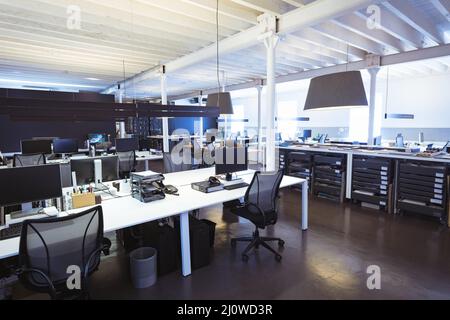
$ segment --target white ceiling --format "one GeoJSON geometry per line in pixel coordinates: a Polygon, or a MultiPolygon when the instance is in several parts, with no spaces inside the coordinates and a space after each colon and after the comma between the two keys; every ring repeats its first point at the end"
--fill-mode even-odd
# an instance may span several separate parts
{"type": "MultiPolygon", "coordinates": [[[[48,88],[54,90],[91,90],[100,91],[124,79],[195,52],[216,42],[216,0],[0,0],[0,87],[48,88]],[[81,9],[81,30],[67,29],[68,7],[74,5],[81,9]]],[[[366,27],[367,13],[362,10],[283,36],[277,50],[277,76],[287,75],[364,59],[367,53],[386,55],[442,45],[450,43],[450,0],[392,0],[381,2],[381,29],[370,30],[366,27]]],[[[265,12],[281,15],[310,4],[312,0],[219,0],[220,41],[257,25],[257,17],[265,12]]],[[[265,77],[265,47],[261,44],[221,56],[221,70],[225,71],[227,85],[241,84],[265,77]]],[[[191,66],[168,75],[168,91],[171,96],[217,87],[215,58],[191,66]]],[[[393,76],[404,76],[421,75],[449,71],[449,58],[391,68],[393,76]]],[[[146,80],[128,87],[126,95],[130,97],[160,97],[160,86],[158,78],[146,80]]]]}

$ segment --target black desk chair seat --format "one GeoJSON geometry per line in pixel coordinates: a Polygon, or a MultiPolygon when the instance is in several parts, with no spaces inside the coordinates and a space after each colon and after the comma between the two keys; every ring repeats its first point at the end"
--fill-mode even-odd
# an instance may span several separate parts
{"type": "MultiPolygon", "coordinates": [[[[109,240],[103,237],[103,222],[102,207],[98,206],[83,212],[65,217],[57,218],[32,219],[24,221],[20,238],[19,259],[20,270],[16,270],[20,280],[25,287],[35,292],[48,293],[52,299],[81,298],[89,298],[88,280],[90,275],[99,268],[101,251],[107,256],[111,244],[109,240]],[[74,266],[80,271],[79,280],[80,287],[69,288],[67,282],[71,282],[69,278],[76,273],[74,266]]],[[[78,283],[74,280],[74,284],[78,283]]]]}
{"type": "Polygon", "coordinates": [[[274,254],[277,261],[281,261],[282,256],[266,243],[277,241],[279,246],[283,247],[285,243],[281,238],[267,237],[261,237],[259,233],[259,229],[265,229],[267,226],[276,224],[278,216],[277,211],[277,202],[280,185],[284,172],[280,170],[274,174],[256,172],[249,187],[246,192],[243,205],[230,209],[233,213],[250,221],[255,225],[255,230],[251,237],[231,238],[231,244],[234,248],[237,242],[250,242],[242,254],[242,259],[247,262],[249,258],[248,254],[252,249],[257,249],[262,246],[270,251],[274,254]]]}

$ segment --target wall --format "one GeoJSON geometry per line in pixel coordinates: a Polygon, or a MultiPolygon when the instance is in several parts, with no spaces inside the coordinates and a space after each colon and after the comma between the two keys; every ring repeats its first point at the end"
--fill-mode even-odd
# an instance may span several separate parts
{"type": "MultiPolygon", "coordinates": [[[[377,96],[381,99],[378,103],[380,107],[377,116],[380,120],[383,139],[394,139],[398,132],[402,132],[407,140],[417,140],[420,132],[424,132],[426,141],[445,141],[450,140],[450,74],[445,74],[429,76],[402,78],[390,78],[387,108],[389,113],[411,113],[415,115],[415,120],[383,119],[386,111],[386,67],[379,74],[377,88],[377,96]]],[[[298,122],[298,128],[313,129],[313,135],[320,133],[328,133],[331,137],[344,138],[348,137],[350,122],[350,109],[323,111],[303,111],[309,85],[309,80],[290,82],[277,85],[277,99],[279,105],[290,101],[297,106],[297,115],[287,114],[283,114],[283,110],[278,109],[281,116],[295,116],[310,117],[310,122],[298,122]]],[[[232,93],[234,104],[243,104],[245,108],[245,117],[249,119],[248,127],[257,127],[257,89],[248,89],[232,93]]],[[[362,74],[367,95],[369,100],[370,79],[367,71],[363,71],[362,74]]],[[[263,93],[263,110],[265,110],[265,97],[263,93]]]]}
{"type": "Polygon", "coordinates": [[[29,139],[33,137],[49,137],[74,138],[78,140],[80,148],[81,148],[89,133],[106,133],[111,135],[111,137],[115,137],[115,124],[112,122],[79,122],[75,123],[67,122],[40,122],[18,121],[20,122],[11,121],[8,116],[0,116],[0,150],[3,152],[15,152],[20,151],[20,141],[24,139],[29,139]]]}

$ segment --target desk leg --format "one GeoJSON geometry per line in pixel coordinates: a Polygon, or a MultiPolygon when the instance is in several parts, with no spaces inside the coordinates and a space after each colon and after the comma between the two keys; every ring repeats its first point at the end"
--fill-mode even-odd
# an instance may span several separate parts
{"type": "Polygon", "coordinates": [[[148,171],[149,169],[149,160],[145,160],[145,171],[148,171]]]}
{"type": "Polygon", "coordinates": [[[191,273],[191,258],[190,247],[189,224],[189,216],[188,212],[187,212],[180,215],[180,230],[181,244],[182,266],[182,272],[183,276],[189,276],[191,273]]]}
{"type": "Polygon", "coordinates": [[[308,229],[308,181],[306,181],[302,183],[302,230],[305,231],[308,229]]]}

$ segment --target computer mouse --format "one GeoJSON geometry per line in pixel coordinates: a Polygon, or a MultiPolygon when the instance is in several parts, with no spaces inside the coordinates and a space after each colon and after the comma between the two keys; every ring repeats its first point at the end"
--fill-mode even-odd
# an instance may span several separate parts
{"type": "Polygon", "coordinates": [[[220,185],[221,183],[219,179],[213,176],[212,175],[209,179],[209,183],[214,184],[220,185]]]}

